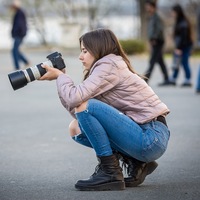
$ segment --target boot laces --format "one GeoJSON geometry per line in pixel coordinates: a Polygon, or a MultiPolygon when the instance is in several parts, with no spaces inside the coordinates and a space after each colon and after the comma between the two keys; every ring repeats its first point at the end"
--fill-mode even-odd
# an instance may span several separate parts
{"type": "Polygon", "coordinates": [[[133,162],[131,162],[131,160],[127,158],[123,158],[122,163],[122,167],[127,175],[129,176],[133,176],[135,171],[136,165],[135,166],[133,162]]]}
{"type": "Polygon", "coordinates": [[[139,161],[134,160],[134,159],[123,156],[122,159],[122,167],[125,171],[125,172],[128,176],[133,177],[136,179],[138,178],[138,177],[141,173],[144,167],[144,163],[139,161]]]}
{"type": "Polygon", "coordinates": [[[94,176],[95,176],[101,168],[100,162],[95,168],[95,170],[93,174],[91,175],[94,176]]]}

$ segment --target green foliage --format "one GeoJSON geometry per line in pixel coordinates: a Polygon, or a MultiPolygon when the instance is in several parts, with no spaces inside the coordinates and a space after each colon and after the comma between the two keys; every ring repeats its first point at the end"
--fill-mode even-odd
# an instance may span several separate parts
{"type": "Polygon", "coordinates": [[[131,39],[127,40],[120,40],[120,43],[126,54],[130,55],[133,54],[143,53],[145,50],[145,42],[144,42],[140,40],[136,40],[131,39]]]}

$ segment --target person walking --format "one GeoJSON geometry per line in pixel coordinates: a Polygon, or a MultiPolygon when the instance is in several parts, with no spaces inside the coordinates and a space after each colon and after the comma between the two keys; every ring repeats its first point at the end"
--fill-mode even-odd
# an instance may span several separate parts
{"type": "Polygon", "coordinates": [[[163,23],[160,17],[157,12],[157,7],[155,2],[151,1],[146,1],[145,6],[145,8],[149,16],[148,26],[147,28],[148,32],[148,37],[151,49],[151,53],[149,62],[149,66],[145,74],[146,80],[148,82],[150,78],[154,68],[155,64],[158,63],[161,69],[161,71],[163,75],[164,81],[160,84],[158,85],[163,86],[168,85],[169,80],[168,79],[168,73],[163,57],[164,37],[164,32],[163,34],[164,27],[163,23]]]}
{"type": "Polygon", "coordinates": [[[14,11],[14,15],[13,20],[11,33],[13,40],[12,57],[13,57],[14,65],[16,70],[20,69],[20,64],[18,63],[22,62],[27,66],[29,65],[29,61],[27,59],[22,53],[20,50],[20,47],[27,32],[27,27],[26,16],[24,12],[20,7],[20,1],[16,0],[12,2],[12,3],[10,6],[13,11],[14,11]]]}
{"type": "MultiPolygon", "coordinates": [[[[175,21],[174,29],[173,33],[174,43],[175,44],[174,57],[180,57],[180,63],[184,70],[185,74],[185,79],[181,86],[184,87],[192,86],[191,79],[191,71],[189,63],[189,59],[191,54],[192,44],[193,46],[192,37],[190,23],[185,14],[182,8],[179,4],[177,4],[172,7],[172,16],[174,17],[175,21]]],[[[178,66],[173,69],[173,74],[171,78],[170,76],[170,81],[171,85],[176,85],[176,81],[179,73],[180,67],[178,66]]]]}
{"type": "Polygon", "coordinates": [[[108,29],[98,29],[84,34],[79,38],[81,51],[79,58],[86,72],[84,77],[84,81],[79,85],[75,85],[72,79],[67,75],[55,68],[43,65],[47,72],[40,80],[56,80],[59,97],[63,105],[71,114],[74,118],[69,127],[71,137],[80,144],[94,149],[99,163],[95,171],[89,179],[79,180],[74,186],[79,190],[121,190],[127,187],[134,187],[139,185],[144,182],[145,177],[153,172],[156,168],[158,164],[154,161],[161,157],[166,150],[170,134],[165,118],[169,111],[167,107],[159,98],[150,87],[133,69],[118,40],[112,31],[108,29]],[[124,178],[121,168],[119,164],[119,158],[127,165],[128,171],[128,177],[124,178]]]}

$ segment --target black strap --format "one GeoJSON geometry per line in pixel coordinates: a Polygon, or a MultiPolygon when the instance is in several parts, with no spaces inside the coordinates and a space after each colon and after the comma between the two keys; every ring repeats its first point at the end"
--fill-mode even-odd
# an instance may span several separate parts
{"type": "Polygon", "coordinates": [[[166,120],[165,117],[160,115],[160,116],[157,117],[157,121],[161,122],[167,126],[166,120]]]}

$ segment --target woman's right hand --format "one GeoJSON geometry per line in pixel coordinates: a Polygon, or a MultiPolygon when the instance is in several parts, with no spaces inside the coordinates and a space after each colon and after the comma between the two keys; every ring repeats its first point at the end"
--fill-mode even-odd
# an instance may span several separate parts
{"type": "Polygon", "coordinates": [[[43,68],[46,69],[47,72],[38,80],[47,80],[51,81],[49,80],[53,80],[57,79],[60,74],[64,74],[64,71],[62,71],[56,68],[50,67],[46,65],[42,65],[43,68]]]}

